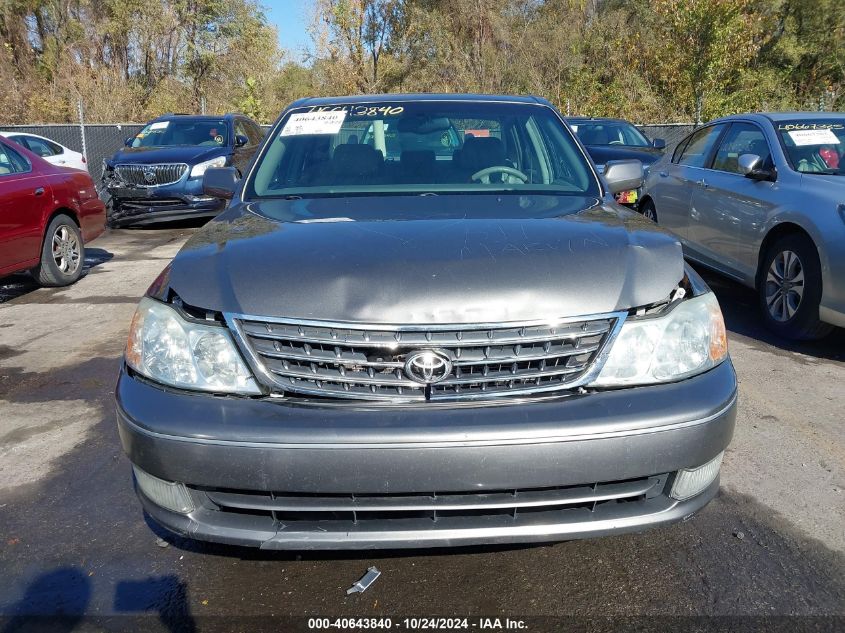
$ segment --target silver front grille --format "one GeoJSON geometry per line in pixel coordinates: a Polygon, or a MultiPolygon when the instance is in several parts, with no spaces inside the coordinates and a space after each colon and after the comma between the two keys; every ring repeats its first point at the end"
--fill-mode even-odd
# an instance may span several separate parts
{"type": "Polygon", "coordinates": [[[172,164],[120,164],[115,166],[115,176],[123,183],[128,185],[149,187],[166,185],[178,182],[186,173],[188,169],[188,165],[184,163],[174,163],[172,164]]]}
{"type": "Polygon", "coordinates": [[[365,400],[410,401],[493,398],[550,392],[571,389],[590,380],[603,351],[622,323],[624,312],[588,318],[539,323],[416,327],[327,323],[227,315],[227,319],[260,379],[273,390],[329,397],[365,400]],[[425,385],[410,377],[405,367],[410,355],[425,350],[433,350],[450,360],[451,368],[439,382],[425,385]]]}

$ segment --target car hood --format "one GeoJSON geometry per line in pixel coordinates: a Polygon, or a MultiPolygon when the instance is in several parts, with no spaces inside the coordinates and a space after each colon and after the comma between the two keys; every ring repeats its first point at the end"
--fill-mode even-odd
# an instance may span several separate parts
{"type": "Polygon", "coordinates": [[[641,148],[618,146],[587,146],[587,150],[594,162],[598,165],[602,165],[611,160],[626,160],[633,159],[640,160],[645,165],[649,165],[659,160],[663,154],[663,150],[647,147],[639,147],[641,148]]]}
{"type": "Polygon", "coordinates": [[[116,152],[109,162],[111,165],[133,163],[149,164],[158,163],[181,163],[194,164],[228,154],[227,148],[216,146],[175,146],[173,147],[153,147],[125,148],[116,152]]]}
{"type": "Polygon", "coordinates": [[[682,249],[677,239],[647,220],[616,205],[587,197],[511,196],[460,196],[344,198],[236,204],[189,239],[150,294],[165,296],[170,288],[187,304],[205,309],[253,315],[373,323],[464,323],[520,321],[604,313],[652,303],[666,298],[683,276],[682,249]]]}

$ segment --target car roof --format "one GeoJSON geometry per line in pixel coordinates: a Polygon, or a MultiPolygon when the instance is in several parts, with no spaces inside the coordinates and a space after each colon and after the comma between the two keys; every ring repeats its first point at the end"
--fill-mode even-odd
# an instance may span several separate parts
{"type": "Polygon", "coordinates": [[[837,112],[797,111],[783,111],[781,112],[765,112],[734,114],[716,119],[707,123],[713,123],[728,122],[738,120],[743,120],[768,121],[775,122],[798,119],[809,120],[819,120],[828,119],[832,117],[838,117],[845,116],[845,113],[837,112]]]}
{"type": "Polygon", "coordinates": [[[503,103],[552,105],[548,100],[534,96],[502,95],[466,93],[398,93],[392,94],[356,95],[328,97],[308,97],[293,102],[289,107],[332,105],[340,103],[352,105],[386,101],[393,102],[432,101],[461,101],[503,103]]]}
{"type": "Polygon", "coordinates": [[[215,121],[232,119],[237,116],[243,116],[245,119],[249,117],[235,113],[228,113],[221,115],[203,115],[174,113],[167,113],[151,120],[151,122],[155,121],[172,120],[176,119],[194,121],[215,121]]]}
{"type": "Polygon", "coordinates": [[[563,118],[568,122],[573,123],[587,122],[608,123],[627,123],[632,125],[634,124],[624,119],[608,117],[598,117],[576,116],[568,116],[563,118]]]}
{"type": "Polygon", "coordinates": [[[47,137],[27,131],[12,130],[10,131],[0,131],[0,135],[10,138],[17,136],[30,136],[44,140],[49,141],[58,145],[62,145],[51,138],[47,137]]]}

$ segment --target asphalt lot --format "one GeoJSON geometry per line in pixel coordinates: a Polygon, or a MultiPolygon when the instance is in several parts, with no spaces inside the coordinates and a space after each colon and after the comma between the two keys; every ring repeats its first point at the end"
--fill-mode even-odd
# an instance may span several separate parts
{"type": "MultiPolygon", "coordinates": [[[[131,489],[129,465],[120,448],[114,421],[112,393],[127,328],[137,299],[195,228],[114,231],[89,246],[87,276],[68,289],[35,289],[25,276],[0,280],[0,631],[27,630],[15,616],[64,613],[59,630],[127,630],[129,621],[120,617],[78,623],[74,616],[147,616],[143,624],[164,630],[200,630],[217,616],[312,615],[326,616],[363,615],[398,617],[403,615],[612,617],[619,616],[840,616],[814,621],[823,630],[845,629],[845,331],[817,343],[793,345],[772,338],[762,329],[753,292],[708,274],[707,278],[720,298],[730,332],[731,352],[742,385],[736,436],[724,460],[721,495],[691,521],[643,534],[540,546],[434,551],[296,555],[199,544],[170,536],[146,521],[131,489]],[[344,591],[372,564],[384,573],[365,594],[349,596],[344,591]]],[[[774,619],[763,628],[773,631],[780,622],[792,630],[799,621],[774,619]]],[[[661,620],[664,631],[687,620],[661,620]]]]}

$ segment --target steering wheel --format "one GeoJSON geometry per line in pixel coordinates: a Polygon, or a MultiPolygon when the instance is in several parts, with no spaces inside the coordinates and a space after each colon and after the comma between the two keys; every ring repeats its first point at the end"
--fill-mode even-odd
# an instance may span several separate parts
{"type": "Polygon", "coordinates": [[[514,168],[506,166],[492,166],[478,171],[471,176],[471,181],[479,181],[484,184],[490,184],[490,175],[498,173],[508,176],[507,180],[503,178],[503,182],[514,184],[520,181],[524,185],[530,178],[522,172],[514,168]],[[515,178],[519,180],[510,179],[515,178]]]}
{"type": "Polygon", "coordinates": [[[623,143],[624,142],[617,140],[613,140],[615,141],[611,141],[607,144],[612,145],[622,145],[623,143]]]}

